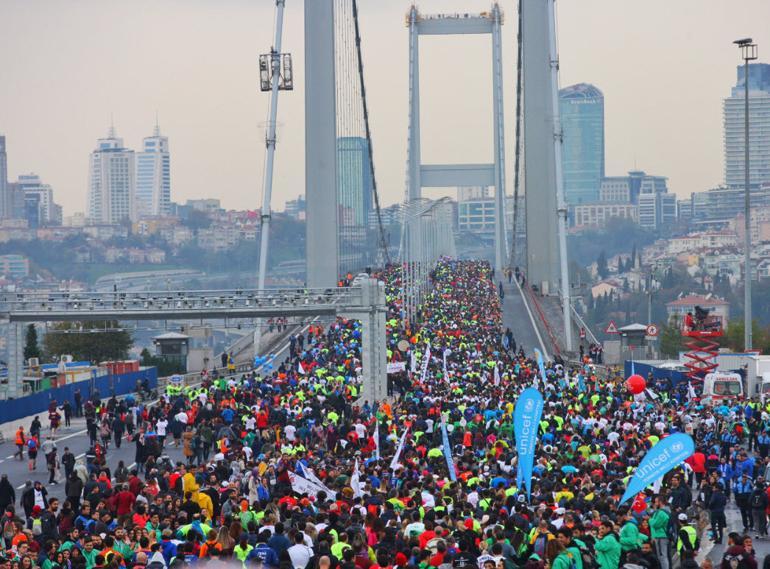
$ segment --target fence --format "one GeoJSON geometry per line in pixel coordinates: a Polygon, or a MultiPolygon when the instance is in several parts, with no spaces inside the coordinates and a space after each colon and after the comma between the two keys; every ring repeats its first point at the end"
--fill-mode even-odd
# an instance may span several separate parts
{"type": "Polygon", "coordinates": [[[155,389],[158,385],[157,368],[144,368],[137,372],[122,374],[113,374],[97,377],[92,380],[79,381],[15,399],[0,401],[0,416],[3,422],[8,422],[46,411],[51,401],[55,400],[59,406],[67,399],[74,405],[74,395],[77,389],[82,393],[84,400],[92,394],[92,389],[97,390],[102,398],[108,397],[112,395],[123,395],[136,391],[137,381],[147,380],[151,389],[155,389]]]}

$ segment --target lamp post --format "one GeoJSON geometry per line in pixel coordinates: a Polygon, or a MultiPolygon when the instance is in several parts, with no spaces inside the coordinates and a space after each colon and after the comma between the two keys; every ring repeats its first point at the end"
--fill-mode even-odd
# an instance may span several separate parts
{"type": "Polygon", "coordinates": [[[734,41],[733,43],[739,46],[744,64],[745,124],[745,156],[744,169],[745,173],[744,196],[745,237],[744,244],[744,290],[745,294],[744,301],[744,351],[752,350],[752,318],[751,295],[751,266],[750,203],[750,167],[749,144],[749,62],[757,59],[757,46],[750,37],[734,41]]]}

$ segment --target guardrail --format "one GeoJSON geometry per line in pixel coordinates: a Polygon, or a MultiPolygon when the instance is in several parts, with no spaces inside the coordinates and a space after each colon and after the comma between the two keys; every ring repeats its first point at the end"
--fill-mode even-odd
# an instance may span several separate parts
{"type": "Polygon", "coordinates": [[[523,288],[525,288],[529,297],[533,303],[540,319],[548,335],[551,342],[554,354],[561,356],[561,349],[553,331],[550,326],[539,302],[531,289],[531,286],[528,285],[523,288]]]}

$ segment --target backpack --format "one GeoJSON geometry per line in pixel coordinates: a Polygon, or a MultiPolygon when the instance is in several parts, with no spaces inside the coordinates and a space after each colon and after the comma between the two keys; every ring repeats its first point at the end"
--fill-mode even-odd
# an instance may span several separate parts
{"type": "Polygon", "coordinates": [[[15,525],[13,521],[6,521],[3,527],[3,536],[8,542],[12,539],[15,534],[15,525]]]}
{"type": "Polygon", "coordinates": [[[40,518],[35,518],[32,522],[32,531],[33,535],[37,536],[42,535],[42,522],[40,518]]]}

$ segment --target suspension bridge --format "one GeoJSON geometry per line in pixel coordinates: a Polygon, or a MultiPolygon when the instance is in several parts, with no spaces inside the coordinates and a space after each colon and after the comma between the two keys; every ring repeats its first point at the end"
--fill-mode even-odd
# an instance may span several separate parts
{"type": "MultiPolygon", "coordinates": [[[[572,317],[566,259],[566,212],[561,185],[561,130],[558,113],[558,55],[556,49],[554,0],[518,0],[517,50],[507,61],[502,46],[504,15],[497,2],[480,14],[423,14],[413,5],[406,15],[409,68],[409,123],[407,135],[404,199],[401,208],[401,233],[398,246],[391,246],[383,227],[365,79],[360,16],[357,0],[304,0],[305,171],[306,227],[306,290],[266,290],[264,285],[268,262],[274,163],[276,148],[279,94],[294,89],[293,55],[281,51],[285,0],[275,0],[275,35],[270,51],[259,57],[260,90],[270,93],[265,144],[265,172],[262,191],[260,261],[255,291],[190,291],[35,294],[8,294],[0,299],[0,318],[8,322],[8,397],[19,397],[23,368],[21,352],[22,324],[32,322],[107,320],[247,319],[289,316],[308,317],[341,315],[362,320],[364,397],[372,401],[384,398],[386,381],[385,304],[383,284],[367,277],[352,287],[339,288],[340,276],[376,266],[400,262],[403,272],[401,293],[406,321],[417,317],[417,308],[430,287],[430,272],[441,257],[456,255],[451,201],[425,197],[423,189],[472,185],[494,188],[495,218],[493,260],[500,281],[505,271],[519,266],[528,279],[525,287],[507,286],[506,319],[548,354],[572,351],[572,317]],[[488,162],[477,164],[425,164],[421,160],[419,37],[429,35],[489,35],[492,93],[493,154],[488,162]],[[506,227],[506,150],[503,70],[512,68],[515,54],[517,75],[516,109],[512,109],[516,127],[513,149],[514,208],[523,184],[525,211],[514,211],[512,228],[506,227]],[[351,181],[350,168],[371,185],[371,196],[351,181]],[[521,217],[527,229],[524,244],[515,239],[521,217]],[[374,211],[374,224],[357,214],[367,208],[374,211]],[[560,310],[542,310],[540,303],[556,305],[560,310]],[[539,299],[532,296],[530,282],[540,291],[539,299]],[[550,349],[545,347],[543,337],[551,337],[550,349]]],[[[258,331],[253,348],[258,351],[258,331]]]]}

